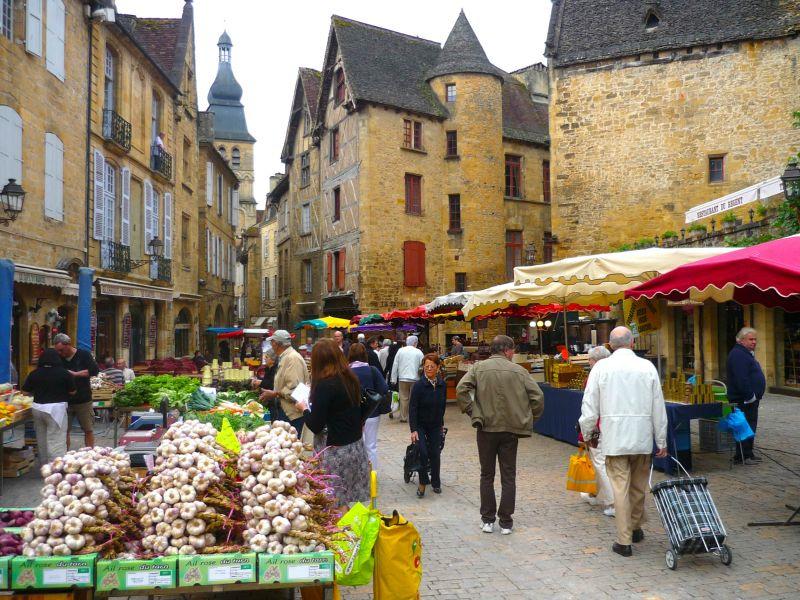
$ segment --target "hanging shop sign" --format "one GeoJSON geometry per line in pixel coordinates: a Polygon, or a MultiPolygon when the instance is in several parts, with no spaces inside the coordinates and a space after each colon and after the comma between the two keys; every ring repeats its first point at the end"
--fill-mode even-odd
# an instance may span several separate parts
{"type": "Polygon", "coordinates": [[[40,326],[35,322],[31,324],[29,337],[30,341],[30,352],[29,361],[31,365],[36,365],[41,352],[40,337],[40,326]]]}
{"type": "Polygon", "coordinates": [[[658,303],[648,299],[632,300],[627,299],[623,301],[623,308],[625,319],[625,323],[634,326],[636,330],[639,334],[651,333],[657,331],[661,325],[660,312],[658,303]]]}
{"type": "Polygon", "coordinates": [[[94,353],[96,349],[96,343],[98,323],[97,312],[92,310],[90,317],[90,331],[92,352],[94,353]]]}
{"type": "Polygon", "coordinates": [[[157,339],[157,320],[156,316],[152,316],[149,322],[148,338],[149,346],[151,347],[155,347],[157,339]]]}
{"type": "Polygon", "coordinates": [[[130,313],[126,313],[123,318],[122,325],[122,347],[126,349],[130,348],[131,337],[132,319],[130,313]]]}

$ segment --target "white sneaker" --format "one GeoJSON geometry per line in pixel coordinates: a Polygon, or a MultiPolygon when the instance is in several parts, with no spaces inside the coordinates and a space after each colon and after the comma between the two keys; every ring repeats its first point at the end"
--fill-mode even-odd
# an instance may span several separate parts
{"type": "Polygon", "coordinates": [[[603,515],[611,517],[615,517],[615,508],[614,506],[610,506],[603,510],[603,515]]]}
{"type": "Polygon", "coordinates": [[[598,501],[596,497],[584,492],[580,492],[580,498],[592,506],[594,506],[598,505],[598,501]]]}
{"type": "Polygon", "coordinates": [[[512,529],[510,528],[502,528],[501,526],[500,530],[500,534],[503,535],[509,535],[512,533],[512,529]]]}
{"type": "Polygon", "coordinates": [[[492,533],[494,529],[494,524],[492,523],[482,522],[481,524],[481,528],[484,533],[492,533]]]}

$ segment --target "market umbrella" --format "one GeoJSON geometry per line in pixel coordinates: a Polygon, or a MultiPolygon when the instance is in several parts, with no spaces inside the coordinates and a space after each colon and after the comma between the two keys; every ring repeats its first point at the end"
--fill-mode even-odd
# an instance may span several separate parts
{"type": "Polygon", "coordinates": [[[311,319],[298,322],[294,327],[295,330],[300,329],[325,329],[329,326],[325,322],[320,319],[311,319]]]}
{"type": "Polygon", "coordinates": [[[689,263],[626,291],[625,296],[633,299],[662,297],[671,300],[683,300],[704,301],[710,299],[720,302],[732,300],[742,304],[760,304],[770,308],[779,307],[791,312],[800,312],[800,234],[736,250],[725,254],[689,263]]]}
{"type": "Polygon", "coordinates": [[[328,316],[326,316],[319,319],[321,321],[325,324],[327,328],[349,328],[351,324],[348,319],[339,318],[328,316]]]}
{"type": "Polygon", "coordinates": [[[464,306],[470,297],[472,292],[455,292],[436,297],[432,301],[425,305],[426,311],[429,313],[442,312],[440,311],[451,312],[464,306]]]}
{"type": "Polygon", "coordinates": [[[371,324],[384,322],[383,316],[379,313],[374,313],[367,315],[362,315],[358,323],[359,326],[369,325],[371,324]]]}

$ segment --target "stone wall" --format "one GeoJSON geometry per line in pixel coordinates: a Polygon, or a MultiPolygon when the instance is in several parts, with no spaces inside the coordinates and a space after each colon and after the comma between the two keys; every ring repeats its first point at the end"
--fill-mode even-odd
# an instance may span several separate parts
{"type": "Polygon", "coordinates": [[[797,130],[792,128],[791,112],[800,106],[799,65],[800,39],[786,39],[733,43],[717,48],[696,48],[594,64],[551,70],[552,100],[550,114],[553,198],[553,229],[559,240],[555,258],[607,250],[620,244],[682,228],[686,209],[780,174],[788,156],[800,149],[797,130]],[[721,183],[708,183],[708,155],[725,155],[725,178],[721,183]]]}

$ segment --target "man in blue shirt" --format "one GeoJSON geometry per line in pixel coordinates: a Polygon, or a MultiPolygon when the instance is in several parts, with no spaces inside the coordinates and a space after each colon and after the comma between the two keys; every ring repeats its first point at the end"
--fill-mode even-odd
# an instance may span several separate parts
{"type": "MultiPolygon", "coordinates": [[[[759,403],[765,392],[766,382],[764,374],[754,354],[757,343],[757,332],[754,328],[744,327],[736,335],[736,344],[731,350],[727,359],[728,398],[731,403],[736,403],[744,415],[754,434],[757,427],[759,403]]],[[[741,452],[736,455],[735,462],[748,464],[761,462],[761,458],[756,456],[753,452],[754,437],[741,443],[741,452]]]]}

